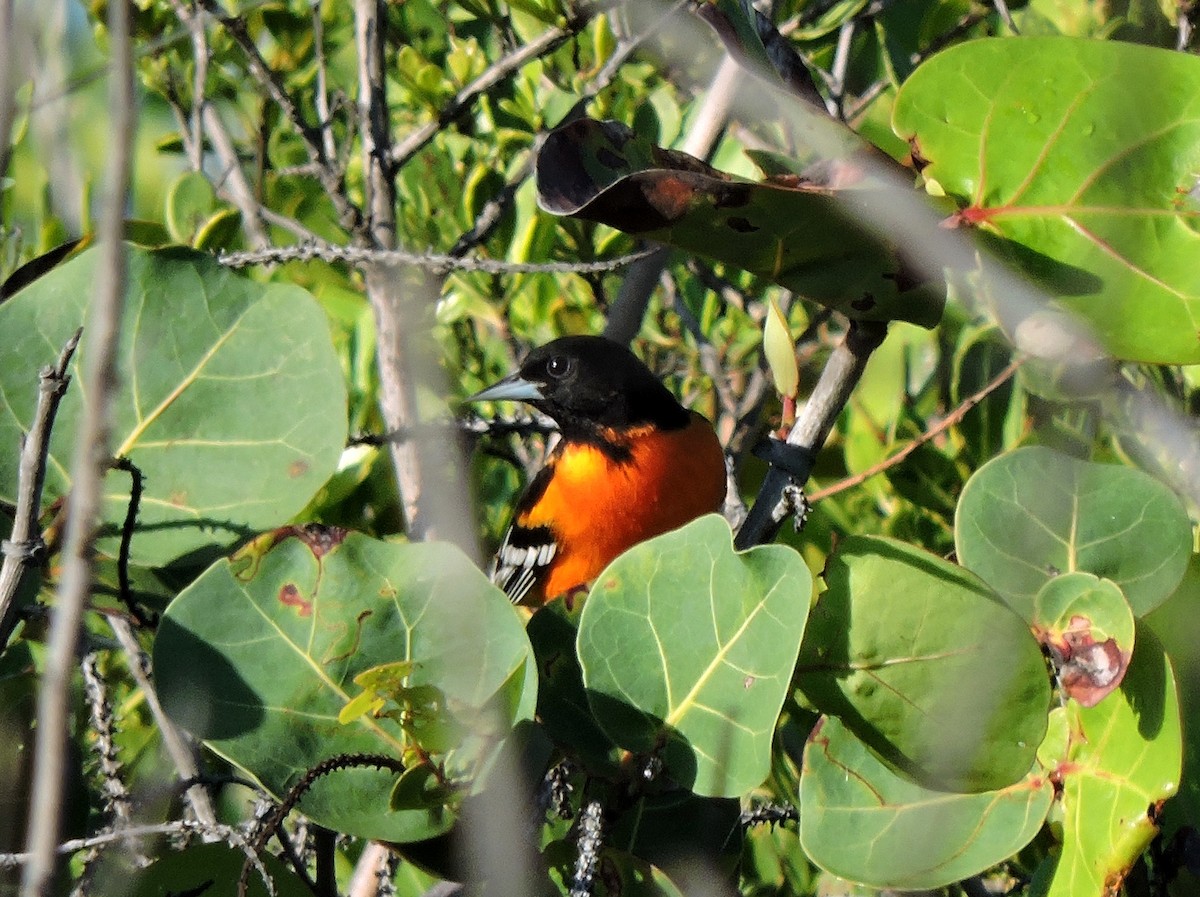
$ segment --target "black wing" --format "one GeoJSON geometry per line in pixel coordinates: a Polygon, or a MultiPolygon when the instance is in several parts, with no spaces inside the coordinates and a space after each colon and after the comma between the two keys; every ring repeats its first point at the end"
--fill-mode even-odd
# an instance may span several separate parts
{"type": "Polygon", "coordinates": [[[514,604],[519,604],[539,581],[557,553],[557,545],[549,528],[544,526],[529,528],[514,524],[507,532],[495,556],[490,574],[491,580],[505,592],[514,604]]]}

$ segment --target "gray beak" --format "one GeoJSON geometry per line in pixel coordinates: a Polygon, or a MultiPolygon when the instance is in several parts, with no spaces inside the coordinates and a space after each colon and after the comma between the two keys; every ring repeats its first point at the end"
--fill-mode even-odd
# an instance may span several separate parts
{"type": "Polygon", "coordinates": [[[544,399],[543,395],[536,384],[521,377],[519,373],[515,373],[464,400],[468,402],[507,400],[527,402],[544,399]]]}

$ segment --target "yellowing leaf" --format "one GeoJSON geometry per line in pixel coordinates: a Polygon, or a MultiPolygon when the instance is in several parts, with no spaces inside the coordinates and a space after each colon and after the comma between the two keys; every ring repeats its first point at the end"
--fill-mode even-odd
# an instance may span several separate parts
{"type": "Polygon", "coordinates": [[[777,392],[783,397],[795,397],[799,384],[799,373],[795,353],[795,346],[786,320],[774,297],[771,297],[764,328],[763,341],[764,352],[777,392]]]}

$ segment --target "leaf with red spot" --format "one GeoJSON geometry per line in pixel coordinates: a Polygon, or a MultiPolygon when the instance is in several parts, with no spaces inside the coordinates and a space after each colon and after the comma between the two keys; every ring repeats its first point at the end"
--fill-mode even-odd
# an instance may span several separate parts
{"type": "Polygon", "coordinates": [[[929,790],[891,771],[839,719],[824,717],[813,732],[805,748],[800,787],[800,839],[807,857],[827,871],[877,888],[933,889],[974,875],[1024,848],[1039,830],[1052,801],[1053,787],[1049,777],[1038,769],[1003,789],[968,794],[929,790]]]}
{"type": "Polygon", "coordinates": [[[959,201],[958,225],[975,227],[1006,242],[1018,264],[1056,294],[1058,303],[1090,324],[1108,349],[1120,358],[1169,363],[1200,363],[1200,207],[1195,199],[1200,162],[1200,61],[1195,56],[1126,43],[1053,37],[975,40],[942,52],[920,67],[903,86],[895,103],[893,128],[926,163],[925,180],[959,201]]]}
{"type": "Polygon", "coordinates": [[[1062,825],[1054,827],[1062,841],[1061,850],[1054,853],[1038,876],[1049,882],[1046,897],[1071,897],[1117,893],[1121,881],[1158,831],[1156,817],[1162,805],[1179,787],[1182,758],[1182,736],[1179,705],[1172,665],[1151,630],[1141,626],[1130,666],[1119,689],[1089,709],[1072,702],[1067,705],[1070,738],[1067,758],[1053,773],[1061,785],[1062,825]]]}
{"type": "Polygon", "coordinates": [[[520,618],[505,596],[455,548],[438,543],[388,544],[336,528],[288,527],[262,536],[232,558],[213,565],[170,604],[154,641],[154,666],[163,706],[176,722],[242,768],[276,796],[282,796],[320,762],[341,754],[382,754],[408,763],[411,770],[437,764],[439,787],[403,790],[393,806],[394,772],[368,768],[344,769],[317,780],[299,806],[313,820],[338,831],[394,841],[422,840],[448,830],[457,816],[459,804],[495,745],[517,720],[532,717],[537,687],[532,651],[520,618]]]}
{"type": "Polygon", "coordinates": [[[898,249],[860,224],[854,208],[879,201],[878,192],[860,182],[844,183],[855,166],[840,166],[841,183],[834,186],[794,178],[757,183],[722,172],[689,155],[656,146],[618,122],[580,119],[550,133],[539,152],[536,169],[539,204],[549,212],[603,223],[635,235],[737,266],[859,320],[904,320],[933,327],[940,319],[945,289],[922,283],[905,264],[898,249]]]}
{"type": "Polygon", "coordinates": [[[1058,672],[1059,683],[1067,695],[1086,707],[1092,707],[1119,686],[1125,674],[1134,646],[1135,627],[1133,613],[1118,586],[1088,573],[1075,572],[1062,575],[1048,581],[1034,599],[1033,632],[1049,650],[1058,672]]]}

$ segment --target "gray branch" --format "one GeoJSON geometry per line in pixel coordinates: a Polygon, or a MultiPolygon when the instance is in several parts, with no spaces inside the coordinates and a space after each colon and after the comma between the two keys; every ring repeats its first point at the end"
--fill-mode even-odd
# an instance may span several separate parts
{"type": "Polygon", "coordinates": [[[33,424],[22,445],[18,471],[18,491],[16,517],[10,539],[3,543],[3,564],[0,568],[0,652],[5,648],[16,624],[17,617],[14,600],[24,572],[36,562],[41,544],[38,520],[51,432],[59,403],[67,388],[70,380],[67,370],[80,338],[82,330],[77,330],[63,348],[56,365],[44,367],[39,374],[39,389],[33,424]]]}
{"type": "Polygon", "coordinates": [[[124,212],[129,191],[133,138],[136,128],[136,102],[127,5],[110,2],[107,13],[111,53],[108,98],[109,132],[112,136],[99,225],[98,280],[90,318],[86,364],[87,391],[72,464],[72,486],[66,528],[63,573],[51,622],[44,670],[38,700],[36,737],[26,845],[31,857],[23,871],[21,897],[47,897],[52,892],[57,863],[56,849],[63,813],[70,688],[83,611],[89,592],[93,569],[92,547],[99,519],[103,479],[110,465],[111,407],[116,384],[116,353],[125,293],[126,251],[122,241],[124,212]]]}

